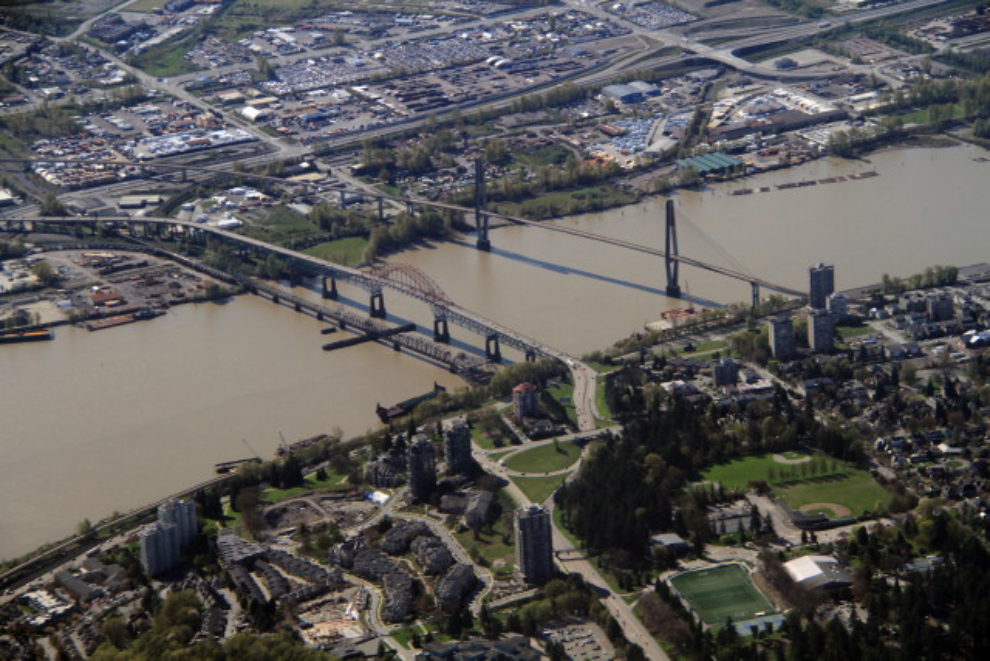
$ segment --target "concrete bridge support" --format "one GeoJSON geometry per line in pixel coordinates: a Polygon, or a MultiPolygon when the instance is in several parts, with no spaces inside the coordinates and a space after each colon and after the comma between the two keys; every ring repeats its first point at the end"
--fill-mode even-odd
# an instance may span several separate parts
{"type": "Polygon", "coordinates": [[[667,297],[676,298],[681,298],[681,289],[679,285],[679,262],[676,258],[679,254],[673,200],[668,199],[666,203],[665,238],[665,268],[667,281],[666,288],[667,297]]]}
{"type": "Polygon", "coordinates": [[[372,318],[386,318],[386,312],[383,293],[379,291],[380,292],[373,292],[370,297],[369,313],[372,318]]]}
{"type": "Polygon", "coordinates": [[[487,198],[485,172],[483,160],[479,158],[475,162],[475,221],[477,238],[476,246],[479,250],[490,251],[491,247],[491,243],[489,237],[489,218],[484,212],[487,206],[487,198]]]}
{"type": "Polygon", "coordinates": [[[525,362],[535,362],[537,359],[537,355],[535,351],[530,349],[525,352],[525,362]]]}
{"type": "Polygon", "coordinates": [[[492,362],[501,363],[502,357],[500,350],[499,340],[497,333],[486,336],[485,352],[487,359],[492,362]]]}
{"type": "Polygon", "coordinates": [[[751,282],[751,296],[752,308],[754,309],[758,307],[760,300],[760,288],[759,283],[755,282],[751,282]]]}
{"type": "Polygon", "coordinates": [[[332,276],[322,276],[322,297],[325,299],[329,299],[336,300],[338,297],[337,287],[335,278],[332,276]],[[328,278],[329,280],[329,289],[328,286],[328,278]]]}
{"type": "Polygon", "coordinates": [[[380,224],[384,224],[384,198],[380,197],[377,199],[378,213],[378,219],[380,224]]]}
{"type": "Polygon", "coordinates": [[[434,320],[434,342],[449,343],[450,341],[450,336],[448,322],[447,318],[444,316],[436,316],[434,320]]]}

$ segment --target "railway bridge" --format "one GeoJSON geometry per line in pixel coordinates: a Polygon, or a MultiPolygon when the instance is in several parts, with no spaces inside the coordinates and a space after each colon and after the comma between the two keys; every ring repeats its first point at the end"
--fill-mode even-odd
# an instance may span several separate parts
{"type": "MultiPolygon", "coordinates": [[[[364,270],[344,266],[287,248],[218,228],[172,218],[148,217],[134,218],[121,216],[94,218],[56,218],[42,217],[15,219],[0,218],[0,231],[48,232],[77,228],[97,234],[104,232],[114,233],[126,229],[128,236],[135,239],[151,236],[170,238],[182,236],[203,242],[208,237],[263,257],[273,255],[321,279],[323,298],[338,299],[338,282],[345,282],[368,292],[370,319],[322,306],[256,280],[229,276],[253,292],[312,313],[321,319],[333,319],[343,326],[350,326],[368,333],[385,331],[373,319],[386,317],[384,293],[386,289],[421,301],[430,306],[434,318],[433,343],[416,336],[394,336],[391,341],[452,365],[457,361],[448,349],[438,350],[435,343],[450,344],[450,323],[484,337],[486,359],[497,362],[502,360],[501,347],[506,346],[519,350],[528,360],[546,357],[573,362],[573,358],[534,339],[522,335],[454,303],[433,279],[415,267],[405,264],[387,264],[364,270]]],[[[170,252],[173,258],[191,262],[188,258],[170,252]]]]}

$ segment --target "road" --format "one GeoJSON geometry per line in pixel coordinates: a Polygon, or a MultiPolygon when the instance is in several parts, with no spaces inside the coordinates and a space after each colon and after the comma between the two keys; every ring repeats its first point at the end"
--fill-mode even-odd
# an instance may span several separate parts
{"type": "MultiPolygon", "coordinates": [[[[642,648],[647,658],[656,661],[668,661],[669,657],[635,615],[630,606],[617,595],[582,553],[577,554],[560,552],[561,549],[572,549],[573,545],[554,522],[552,526],[553,547],[559,551],[555,554],[557,564],[564,573],[577,573],[602,596],[602,602],[621,627],[626,640],[636,643],[642,648]]],[[[504,467],[490,459],[487,454],[476,449],[473,456],[486,471],[496,475],[505,475],[504,467]]],[[[505,489],[521,508],[533,504],[520,489],[509,479],[505,489]]],[[[550,500],[550,510],[554,509],[550,500]]]]}
{"type": "Polygon", "coordinates": [[[494,581],[494,576],[490,570],[475,563],[460,543],[442,523],[430,517],[407,512],[395,513],[394,518],[412,521],[419,521],[425,523],[437,537],[441,539],[451,552],[458,563],[472,565],[483,587],[475,593],[469,608],[476,617],[480,612],[483,600],[493,587],[494,581]]]}

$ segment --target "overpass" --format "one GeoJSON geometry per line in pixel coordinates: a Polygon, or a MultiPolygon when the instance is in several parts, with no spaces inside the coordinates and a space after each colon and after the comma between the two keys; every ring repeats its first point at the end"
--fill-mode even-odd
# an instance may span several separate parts
{"type": "MultiPolygon", "coordinates": [[[[679,298],[681,294],[679,282],[679,267],[683,265],[704,270],[750,284],[753,293],[752,300],[754,306],[758,302],[761,289],[798,297],[806,296],[805,292],[746,273],[680,254],[672,201],[668,200],[666,213],[665,246],[663,250],[554,223],[541,222],[487,210],[486,182],[483,163],[479,160],[475,162],[475,205],[470,207],[444,202],[371,191],[361,188],[342,186],[323,186],[306,182],[295,182],[273,176],[239,172],[235,173],[221,167],[193,166],[178,163],[76,159],[72,158],[0,158],[0,163],[52,163],[130,167],[139,167],[183,172],[184,181],[188,170],[216,175],[235,176],[285,186],[298,186],[309,191],[339,193],[342,201],[346,195],[352,194],[377,200],[380,221],[384,220],[384,201],[400,203],[411,213],[417,207],[425,207],[453,212],[465,216],[474,215],[477,234],[477,247],[482,250],[490,250],[489,223],[491,219],[518,225],[524,225],[569,235],[661,258],[664,262],[667,279],[666,290],[669,296],[679,298]]],[[[202,225],[187,223],[193,227],[211,231],[215,230],[202,225]]],[[[377,314],[377,299],[373,297],[373,314],[377,314]]],[[[250,242],[247,238],[231,233],[224,233],[250,242]]],[[[468,328],[471,322],[465,319],[459,321],[468,328]]],[[[373,293],[371,285],[360,284],[373,293]]],[[[117,218],[116,223],[131,220],[117,218]]],[[[278,247],[263,244],[274,249],[278,247]]],[[[343,275],[338,279],[348,279],[343,275]]],[[[157,219],[162,222],[170,219],[157,219]]]]}

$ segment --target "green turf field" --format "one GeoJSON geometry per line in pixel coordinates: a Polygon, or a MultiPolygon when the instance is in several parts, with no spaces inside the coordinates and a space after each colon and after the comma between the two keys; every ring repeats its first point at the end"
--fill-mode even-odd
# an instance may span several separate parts
{"type": "Polygon", "coordinates": [[[706,624],[722,624],[729,616],[736,622],[774,611],[769,601],[753,584],[746,570],[739,565],[733,564],[681,574],[671,579],[671,584],[692,606],[706,624]]]}

